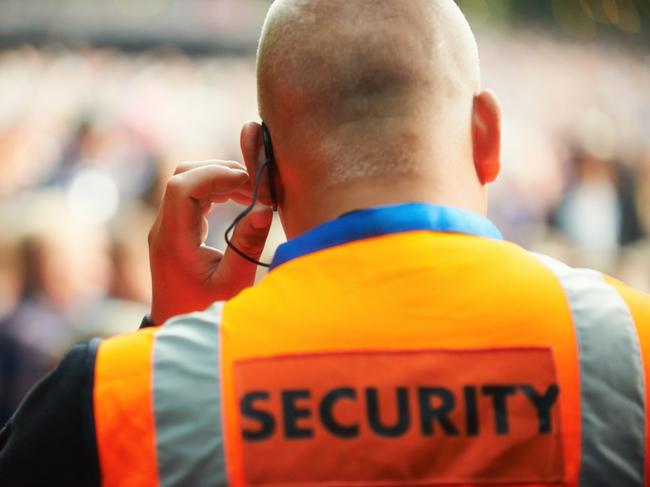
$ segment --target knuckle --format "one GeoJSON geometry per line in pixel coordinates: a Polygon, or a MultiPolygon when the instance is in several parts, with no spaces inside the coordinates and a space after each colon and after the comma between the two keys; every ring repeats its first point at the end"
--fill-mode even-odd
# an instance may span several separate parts
{"type": "Polygon", "coordinates": [[[149,248],[152,248],[155,242],[156,238],[156,234],[155,225],[150,228],[150,229],[147,235],[147,240],[149,248]]]}
{"type": "Polygon", "coordinates": [[[168,181],[166,187],[166,194],[173,196],[180,194],[182,190],[183,184],[183,178],[181,174],[178,174],[171,177],[168,181]]]}
{"type": "Polygon", "coordinates": [[[147,237],[148,243],[149,252],[150,256],[158,255],[160,253],[161,245],[160,237],[159,233],[159,229],[154,226],[150,230],[147,237]]]}
{"type": "Polygon", "coordinates": [[[193,168],[194,163],[190,161],[184,161],[177,165],[177,166],[174,172],[174,176],[188,171],[193,168]]]}

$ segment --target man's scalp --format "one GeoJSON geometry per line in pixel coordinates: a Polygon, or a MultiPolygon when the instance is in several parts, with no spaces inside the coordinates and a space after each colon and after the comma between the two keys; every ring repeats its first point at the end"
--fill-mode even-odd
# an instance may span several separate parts
{"type": "MultiPolygon", "coordinates": [[[[472,33],[461,12],[452,0],[276,0],[270,9],[261,37],[258,54],[258,90],[261,116],[274,129],[280,128],[294,143],[298,143],[292,131],[330,139],[329,146],[336,145],[337,133],[352,124],[359,130],[366,124],[369,131],[374,133],[382,124],[381,119],[424,115],[423,107],[431,107],[428,116],[434,118],[448,109],[448,103],[459,96],[464,98],[479,88],[478,56],[472,33]]],[[[346,161],[347,168],[355,161],[346,161]]]]}

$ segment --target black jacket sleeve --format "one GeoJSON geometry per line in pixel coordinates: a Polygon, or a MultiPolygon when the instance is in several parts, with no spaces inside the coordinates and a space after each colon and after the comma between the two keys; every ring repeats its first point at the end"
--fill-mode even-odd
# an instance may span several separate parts
{"type": "Polygon", "coordinates": [[[87,343],[77,344],[72,347],[58,367],[33,388],[14,415],[0,432],[0,486],[7,487],[50,486],[54,485],[91,487],[100,485],[100,470],[95,436],[92,398],[95,357],[98,339],[87,343]]]}

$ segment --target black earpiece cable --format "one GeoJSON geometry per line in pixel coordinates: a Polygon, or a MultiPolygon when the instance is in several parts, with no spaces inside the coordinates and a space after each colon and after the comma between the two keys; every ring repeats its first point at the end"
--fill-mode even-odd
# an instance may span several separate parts
{"type": "Polygon", "coordinates": [[[237,224],[247,216],[255,207],[257,200],[259,190],[263,176],[264,170],[268,168],[268,173],[270,189],[270,194],[273,207],[273,211],[277,211],[277,204],[274,180],[274,174],[273,170],[274,156],[269,132],[265,124],[262,124],[263,130],[263,138],[265,153],[265,161],[258,169],[254,180],[251,203],[235,219],[225,232],[224,238],[228,246],[236,253],[247,261],[262,267],[270,268],[270,264],[259,261],[247,255],[233,244],[231,240],[230,235],[234,230],[237,224]]]}
{"type": "Polygon", "coordinates": [[[230,236],[237,224],[247,216],[255,207],[260,184],[262,180],[263,172],[269,165],[269,161],[267,159],[258,169],[253,187],[252,200],[248,207],[245,208],[243,212],[239,214],[227,229],[224,236],[228,246],[240,256],[246,260],[257,265],[267,268],[269,268],[271,264],[264,263],[251,257],[246,254],[232,243],[230,236]]]}

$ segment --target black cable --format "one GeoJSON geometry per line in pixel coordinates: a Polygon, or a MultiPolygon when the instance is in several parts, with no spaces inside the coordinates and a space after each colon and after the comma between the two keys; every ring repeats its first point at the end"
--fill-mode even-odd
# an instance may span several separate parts
{"type": "Polygon", "coordinates": [[[252,196],[252,200],[248,207],[245,208],[243,212],[238,215],[233,222],[227,229],[224,236],[227,244],[231,249],[241,257],[250,262],[262,267],[270,268],[270,264],[264,263],[253,258],[247,255],[233,244],[229,235],[240,221],[244,219],[255,207],[257,199],[259,188],[262,180],[263,172],[266,168],[269,168],[269,178],[272,180],[271,158],[267,158],[264,162],[258,169],[253,186],[252,196]]]}

